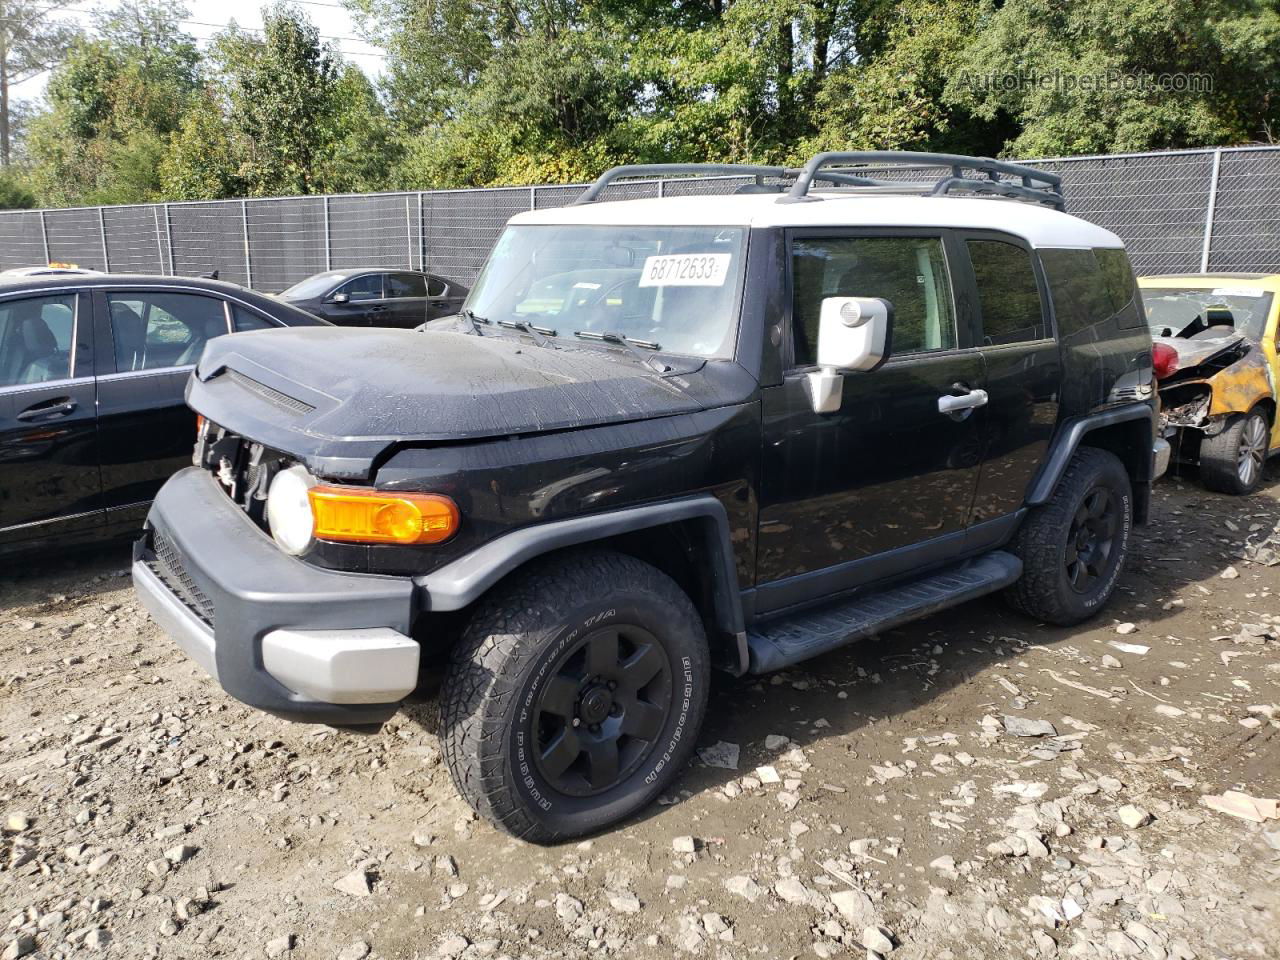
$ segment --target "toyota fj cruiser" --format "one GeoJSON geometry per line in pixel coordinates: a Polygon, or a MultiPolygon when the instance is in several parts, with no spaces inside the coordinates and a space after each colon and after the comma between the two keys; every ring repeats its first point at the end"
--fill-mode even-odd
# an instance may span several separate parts
{"type": "Polygon", "coordinates": [[[417,331],[324,329],[254,333],[211,341],[188,385],[188,402],[202,418],[192,466],[172,477],[156,499],[132,566],[137,592],[160,625],[236,699],[290,718],[344,725],[384,721],[419,683],[420,668],[443,670],[441,740],[456,786],[477,811],[508,832],[543,843],[596,831],[635,813],[670,785],[695,748],[713,664],[735,674],[770,672],[995,590],[1036,620],[1070,625],[1099,611],[1112,593],[1168,445],[1154,439],[1152,347],[1130,265],[1116,235],[1063,213],[1059,178],[1027,167],[960,156],[869,152],[817,155],[802,170],[762,167],[633,167],[610,170],[572,206],[521,213],[508,223],[460,315],[417,331]],[[734,193],[598,202],[608,186],[624,176],[718,174],[746,181],[734,193]],[[943,167],[936,184],[885,179],[877,167],[943,167]]]}

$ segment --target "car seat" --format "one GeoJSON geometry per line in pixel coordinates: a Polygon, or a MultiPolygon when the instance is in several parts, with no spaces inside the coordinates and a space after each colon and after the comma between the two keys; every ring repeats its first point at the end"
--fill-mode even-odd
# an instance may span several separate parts
{"type": "Polygon", "coordinates": [[[190,327],[192,334],[192,339],[176,360],[176,366],[190,365],[195,364],[199,359],[205,345],[211,339],[227,332],[225,317],[217,317],[211,316],[203,320],[195,320],[191,322],[190,327]]]}
{"type": "Polygon", "coordinates": [[[144,369],[146,360],[146,331],[144,321],[129,304],[114,299],[110,304],[111,321],[116,353],[117,371],[124,372],[144,369]]]}
{"type": "Polygon", "coordinates": [[[58,349],[56,337],[46,322],[38,316],[30,316],[19,321],[19,334],[24,357],[23,367],[15,382],[27,384],[67,378],[70,359],[58,349]]]}

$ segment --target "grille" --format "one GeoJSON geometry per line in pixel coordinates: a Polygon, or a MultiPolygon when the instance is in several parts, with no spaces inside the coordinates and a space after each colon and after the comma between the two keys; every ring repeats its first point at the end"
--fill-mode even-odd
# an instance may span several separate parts
{"type": "Polygon", "coordinates": [[[228,370],[227,375],[236,384],[278,407],[284,411],[300,417],[316,409],[311,405],[275,389],[234,370],[228,370]]]}
{"type": "Polygon", "coordinates": [[[150,565],[157,575],[181,601],[207,624],[213,626],[213,606],[211,602],[186,571],[178,552],[171,542],[157,530],[153,536],[154,559],[150,565]]]}

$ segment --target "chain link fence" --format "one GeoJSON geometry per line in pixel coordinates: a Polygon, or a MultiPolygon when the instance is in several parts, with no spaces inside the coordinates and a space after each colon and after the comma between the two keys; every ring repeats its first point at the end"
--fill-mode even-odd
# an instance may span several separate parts
{"type": "MultiPolygon", "coordinates": [[[[470,285],[506,221],[517,212],[568,205],[586,188],[583,184],[156,204],[146,205],[0,212],[0,269],[61,261],[118,273],[196,275],[218,270],[220,278],[275,293],[319,271],[360,266],[419,269],[470,285]]],[[[1068,212],[1111,229],[1125,241],[1138,273],[1246,271],[1280,272],[1280,147],[1247,147],[1033,160],[1025,162],[1063,177],[1068,212]]],[[[602,200],[729,192],[745,180],[731,178],[628,181],[606,187],[602,200]]],[[[935,178],[944,171],[892,171],[892,176],[935,178]]]]}

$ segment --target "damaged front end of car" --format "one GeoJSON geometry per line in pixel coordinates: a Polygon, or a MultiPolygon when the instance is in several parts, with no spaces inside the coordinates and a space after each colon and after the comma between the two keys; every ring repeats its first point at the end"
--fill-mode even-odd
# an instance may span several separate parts
{"type": "Polygon", "coordinates": [[[1236,333],[1229,336],[1210,339],[1185,339],[1178,337],[1156,337],[1154,352],[1161,410],[1160,421],[1161,434],[1172,444],[1174,460],[1193,464],[1198,462],[1200,442],[1205,438],[1217,436],[1229,426],[1233,417],[1249,412],[1263,399],[1275,399],[1275,388],[1266,356],[1258,344],[1242,334],[1236,333]]]}

